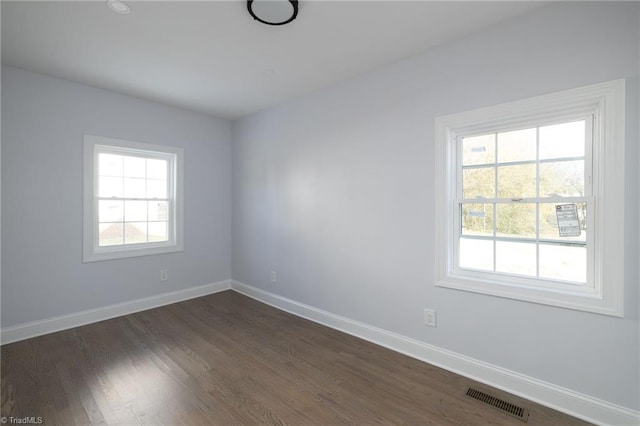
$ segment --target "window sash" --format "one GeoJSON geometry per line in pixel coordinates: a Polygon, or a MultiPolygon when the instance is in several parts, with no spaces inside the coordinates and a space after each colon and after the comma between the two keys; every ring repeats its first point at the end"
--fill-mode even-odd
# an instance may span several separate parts
{"type": "Polygon", "coordinates": [[[175,228],[174,214],[173,214],[175,206],[174,200],[169,198],[135,198],[113,197],[96,197],[94,207],[96,213],[95,226],[95,248],[99,251],[113,251],[132,246],[143,247],[151,246],[158,247],[175,244],[174,232],[175,228]],[[99,229],[100,225],[109,224],[121,224],[125,225],[128,223],[143,223],[147,224],[147,233],[149,223],[167,223],[167,240],[157,241],[147,241],[143,242],[127,243],[124,235],[125,231],[123,228],[123,244],[100,245],[100,234],[99,229]],[[126,204],[124,204],[122,221],[100,221],[99,212],[99,205],[100,201],[124,201],[167,202],[167,220],[150,220],[148,210],[146,220],[141,220],[130,221],[125,220],[126,216],[126,204]]]}
{"type": "MultiPolygon", "coordinates": [[[[457,202],[454,211],[453,223],[457,224],[455,235],[452,240],[452,272],[460,277],[491,279],[504,284],[513,284],[514,278],[519,285],[552,289],[572,289],[577,285],[589,291],[595,290],[594,275],[595,254],[594,241],[594,216],[593,211],[594,197],[572,197],[575,201],[585,203],[587,207],[586,222],[587,235],[585,241],[552,239],[540,237],[540,226],[536,223],[536,237],[517,237],[496,235],[496,221],[494,212],[492,235],[462,234],[462,205],[466,202],[457,202]],[[548,245],[586,248],[586,278],[585,282],[547,278],[541,275],[540,247],[548,245]],[[497,242],[508,242],[530,244],[536,248],[535,266],[536,275],[523,275],[497,271],[497,242]],[[492,270],[477,269],[460,266],[460,256],[461,252],[460,245],[461,239],[491,241],[493,252],[492,257],[493,261],[492,270]],[[492,279],[491,274],[496,274],[492,279]]],[[[538,207],[536,207],[536,222],[538,221],[538,207]]],[[[567,203],[567,199],[561,199],[563,203],[567,203]]]]}
{"type": "Polygon", "coordinates": [[[552,120],[529,120],[526,125],[486,127],[481,132],[470,129],[452,134],[456,163],[456,190],[457,198],[462,198],[463,170],[489,168],[496,169],[495,180],[495,194],[498,195],[498,178],[497,173],[498,167],[512,166],[532,164],[536,166],[536,196],[528,198],[549,198],[547,197],[539,197],[539,180],[540,176],[539,165],[543,164],[581,160],[584,160],[584,182],[585,196],[592,196],[593,150],[594,137],[595,129],[594,124],[597,118],[597,111],[590,110],[575,114],[560,115],[552,120]],[[584,157],[573,156],[539,159],[540,141],[539,128],[548,126],[568,123],[577,121],[585,121],[585,136],[584,157]],[[498,162],[498,134],[520,130],[524,130],[536,128],[536,160],[498,162]],[[470,165],[463,165],[463,139],[476,136],[490,135],[491,134],[497,135],[494,142],[496,146],[493,163],[470,165]]]}
{"type": "MultiPolygon", "coordinates": [[[[168,247],[176,244],[175,203],[175,179],[176,155],[168,153],[146,150],[100,145],[95,145],[93,159],[93,192],[94,196],[93,245],[94,253],[113,252],[132,249],[168,247]],[[127,223],[123,217],[123,222],[100,222],[98,212],[101,200],[114,201],[161,201],[168,202],[167,221],[167,233],[168,239],[165,241],[126,243],[123,227],[123,244],[105,245],[100,245],[99,226],[103,223],[127,223]],[[147,159],[167,160],[166,192],[167,198],[145,197],[99,197],[99,182],[100,178],[99,161],[100,154],[109,154],[147,159]]],[[[149,221],[147,215],[147,220],[137,222],[149,224],[156,221],[149,221]]],[[[144,181],[150,180],[145,175],[144,181]]]]}

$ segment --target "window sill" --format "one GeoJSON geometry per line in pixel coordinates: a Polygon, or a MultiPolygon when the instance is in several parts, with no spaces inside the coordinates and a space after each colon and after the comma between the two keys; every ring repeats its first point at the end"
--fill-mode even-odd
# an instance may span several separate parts
{"type": "Polygon", "coordinates": [[[111,249],[95,250],[91,252],[85,252],[83,256],[83,262],[86,263],[100,261],[120,259],[135,257],[182,252],[184,251],[183,245],[167,245],[142,248],[138,247],[111,249]]]}
{"type": "Polygon", "coordinates": [[[472,279],[463,275],[451,274],[437,281],[436,286],[522,301],[606,315],[617,317],[623,317],[623,308],[615,299],[606,296],[592,288],[581,286],[575,286],[575,290],[563,289],[557,289],[535,288],[529,285],[505,283],[481,279],[472,279]]]}

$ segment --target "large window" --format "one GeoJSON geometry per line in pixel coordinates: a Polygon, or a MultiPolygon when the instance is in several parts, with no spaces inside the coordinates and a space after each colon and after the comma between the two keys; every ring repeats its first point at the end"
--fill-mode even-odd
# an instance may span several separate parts
{"type": "Polygon", "coordinates": [[[591,216],[587,214],[591,207],[591,163],[585,159],[591,158],[593,125],[591,115],[584,117],[575,117],[556,123],[479,135],[459,136],[456,141],[460,157],[457,180],[459,186],[457,195],[459,236],[456,240],[459,268],[509,274],[526,277],[545,278],[579,284],[587,284],[588,267],[594,264],[586,260],[593,255],[591,229],[587,225],[591,216]]]}
{"type": "Polygon", "coordinates": [[[173,148],[93,136],[85,134],[84,261],[91,261],[172,252],[182,250],[182,193],[181,188],[182,150],[173,148]]]}
{"type": "Polygon", "coordinates": [[[624,155],[624,85],[621,80],[513,103],[442,117],[437,120],[437,251],[437,284],[441,286],[614,315],[622,315],[623,267],[624,155]]]}

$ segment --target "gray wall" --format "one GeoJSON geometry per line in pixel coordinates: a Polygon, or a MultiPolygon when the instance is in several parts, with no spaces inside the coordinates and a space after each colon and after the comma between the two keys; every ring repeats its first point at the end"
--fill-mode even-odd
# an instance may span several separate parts
{"type": "Polygon", "coordinates": [[[638,143],[639,3],[574,3],[550,5],[532,14],[308,96],[235,122],[232,127],[233,149],[233,208],[232,275],[235,280],[332,312],[633,409],[639,409],[638,244],[638,143]],[[627,159],[626,170],[625,319],[434,287],[434,145],[434,118],[443,115],[623,77],[627,79],[627,159]],[[422,310],[426,307],[438,310],[438,329],[422,326],[422,310]],[[269,283],[269,270],[278,272],[278,283],[269,283]]]}
{"type": "Polygon", "coordinates": [[[13,68],[2,68],[2,326],[5,327],[215,282],[230,278],[230,127],[229,122],[13,68]],[[185,163],[185,250],[181,253],[82,264],[82,215],[83,137],[85,133],[183,148],[185,163]],[[169,269],[169,282],[159,282],[159,269],[169,269]]]}

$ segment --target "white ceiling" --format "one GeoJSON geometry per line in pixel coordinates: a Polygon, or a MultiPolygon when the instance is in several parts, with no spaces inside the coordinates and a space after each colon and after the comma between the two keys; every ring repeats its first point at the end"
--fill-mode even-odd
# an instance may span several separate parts
{"type": "Polygon", "coordinates": [[[133,9],[130,15],[118,15],[107,8],[105,1],[61,2],[2,1],[2,63],[225,118],[237,118],[413,55],[432,47],[464,36],[542,6],[540,2],[328,1],[301,0],[298,19],[284,27],[270,27],[252,20],[246,9],[246,1],[154,2],[124,0],[133,9]]]}

